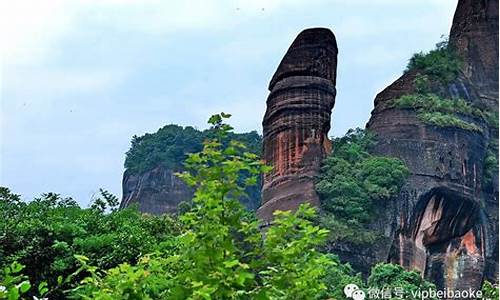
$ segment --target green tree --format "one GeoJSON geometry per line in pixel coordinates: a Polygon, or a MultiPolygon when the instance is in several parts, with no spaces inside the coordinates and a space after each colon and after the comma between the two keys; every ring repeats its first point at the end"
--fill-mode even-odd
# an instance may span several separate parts
{"type": "MultiPolygon", "coordinates": [[[[19,196],[12,194],[7,188],[2,188],[0,198],[0,267],[7,267],[14,263],[26,266],[23,272],[35,287],[46,281],[51,289],[50,298],[59,298],[63,296],[62,291],[74,285],[87,274],[83,273],[62,284],[58,278],[66,278],[77,270],[79,266],[78,260],[73,256],[78,254],[87,256],[90,263],[101,268],[110,268],[125,262],[134,263],[144,254],[154,251],[169,244],[178,227],[175,220],[168,216],[152,216],[142,215],[134,208],[107,213],[108,205],[116,205],[116,197],[103,190],[98,202],[91,205],[92,208],[82,210],[72,198],[64,198],[54,193],[45,194],[29,203],[21,202],[19,196]]],[[[33,289],[28,293],[36,293],[33,289]]]]}
{"type": "Polygon", "coordinates": [[[454,49],[449,44],[447,39],[437,43],[435,49],[425,53],[422,52],[414,54],[410,59],[405,72],[416,70],[444,84],[446,84],[455,79],[459,73],[463,64],[463,62],[454,49]]]}
{"type": "Polygon", "coordinates": [[[345,136],[334,140],[334,150],[323,162],[320,174],[315,187],[320,196],[323,210],[320,220],[323,226],[330,229],[333,234],[329,237],[331,242],[346,241],[357,243],[373,242],[377,237],[374,231],[369,229],[368,225],[373,219],[375,208],[382,201],[387,201],[399,193],[400,189],[410,172],[400,159],[372,155],[369,151],[376,141],[369,132],[359,129],[350,129],[345,136]]]}
{"type": "MultiPolygon", "coordinates": [[[[327,274],[327,269],[335,264],[328,256],[317,251],[317,247],[323,242],[328,232],[313,224],[314,209],[302,205],[297,212],[276,212],[274,224],[267,231],[264,238],[261,233],[258,221],[244,209],[237,199],[244,193],[247,186],[255,184],[259,175],[269,169],[259,160],[257,155],[247,152],[244,144],[234,140],[226,142],[233,129],[222,121],[230,115],[220,114],[211,117],[209,121],[212,126],[213,138],[205,142],[201,152],[188,155],[185,165],[188,171],[180,175],[188,184],[196,188],[192,207],[180,217],[181,233],[177,237],[170,252],[161,251],[145,256],[136,264],[126,264],[104,271],[90,267],[87,272],[92,275],[82,281],[82,285],[73,290],[73,297],[88,299],[316,299],[327,288],[322,279],[327,274]]],[[[88,266],[85,258],[80,259],[88,266]]]]}
{"type": "Polygon", "coordinates": [[[390,291],[391,295],[390,299],[413,299],[417,300],[422,298],[417,296],[417,292],[436,290],[435,285],[423,279],[421,275],[414,271],[407,271],[399,265],[381,263],[374,266],[372,269],[367,283],[369,288],[374,288],[379,291],[383,290],[390,291]]]}

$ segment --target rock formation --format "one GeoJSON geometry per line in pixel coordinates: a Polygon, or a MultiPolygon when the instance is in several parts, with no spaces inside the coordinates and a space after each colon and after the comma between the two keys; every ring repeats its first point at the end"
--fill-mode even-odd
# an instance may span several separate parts
{"type": "MultiPolygon", "coordinates": [[[[181,202],[189,203],[193,197],[194,190],[185,184],[180,178],[176,176],[172,170],[160,165],[150,170],[140,173],[136,173],[126,170],[124,174],[122,183],[123,195],[120,208],[124,208],[134,204],[138,205],[138,210],[142,212],[151,214],[176,213],[181,202]]],[[[260,185],[248,187],[246,191],[247,196],[241,197],[240,202],[249,210],[254,211],[258,208],[260,201],[260,185]]]]}
{"type": "MultiPolygon", "coordinates": [[[[372,260],[388,260],[412,269],[418,269],[440,287],[452,289],[479,288],[485,274],[491,280],[498,280],[498,244],[498,185],[492,190],[485,192],[482,186],[483,168],[487,145],[498,130],[491,128],[481,119],[465,115],[460,118],[481,128],[482,132],[467,130],[457,127],[441,127],[425,124],[418,118],[415,110],[396,108],[390,105],[391,101],[403,95],[414,93],[416,89],[414,81],[418,73],[410,70],[376,96],[374,112],[366,128],[376,134],[378,142],[374,149],[375,153],[401,158],[411,170],[411,176],[393,205],[380,218],[379,227],[393,243],[372,250],[372,260]]],[[[486,107],[491,111],[498,111],[498,1],[459,0],[450,36],[450,46],[455,47],[465,63],[458,78],[447,85],[445,90],[439,93],[444,97],[460,97],[471,103],[486,107]]]]}
{"type": "Polygon", "coordinates": [[[270,94],[267,100],[267,108],[263,122],[263,157],[266,163],[273,167],[273,171],[264,176],[262,192],[262,205],[258,211],[259,217],[266,221],[271,220],[273,211],[295,209],[301,202],[308,202],[318,206],[319,200],[314,188],[313,177],[317,174],[322,160],[331,148],[327,134],[330,128],[330,115],[334,104],[336,92],[335,88],[337,57],[338,52],[335,37],[329,29],[320,28],[306,29],[299,34],[290,47],[281,62],[269,85],[270,94]]]}
{"type": "MultiPolygon", "coordinates": [[[[401,158],[412,173],[397,199],[377,209],[378,219],[370,226],[384,234],[385,238],[368,248],[344,244],[333,250],[357,269],[366,273],[377,262],[390,261],[418,271],[442,288],[457,290],[470,288],[478,289],[484,277],[492,281],[498,281],[498,171],[489,187],[482,183],[487,148],[498,136],[498,128],[473,115],[457,114],[457,118],[472,125],[476,130],[465,129],[456,125],[436,126],[422,121],[414,108],[398,108],[393,105],[394,99],[417,92],[416,80],[420,70],[410,70],[376,96],[374,112],[366,128],[376,135],[377,143],[372,151],[376,154],[401,158]]],[[[272,173],[265,175],[262,193],[262,205],[258,211],[259,218],[269,221],[274,210],[295,209],[300,203],[309,202],[317,206],[320,200],[314,191],[313,177],[317,174],[321,161],[330,150],[330,144],[326,135],[329,129],[331,110],[334,104],[337,47],[332,33],[325,29],[308,29],[299,34],[284,57],[271,81],[266,113],[263,120],[264,140],[264,160],[275,168],[272,173]]],[[[429,87],[442,98],[461,98],[477,107],[490,112],[498,112],[498,0],[481,1],[459,0],[448,43],[463,61],[460,73],[453,81],[446,83],[431,80],[429,87]]]]}
{"type": "Polygon", "coordinates": [[[171,213],[176,212],[179,204],[184,201],[188,202],[192,199],[194,191],[184,183],[181,179],[176,176],[172,170],[162,166],[159,166],[151,170],[139,174],[126,170],[124,174],[122,183],[123,195],[120,208],[124,208],[137,203],[139,211],[152,214],[171,213]]]}
{"type": "Polygon", "coordinates": [[[472,84],[478,98],[476,101],[480,101],[488,106],[491,110],[498,111],[498,80],[499,76],[498,63],[499,50],[498,45],[499,34],[498,31],[499,26],[498,15],[498,0],[477,1],[471,0],[461,0],[458,4],[455,14],[450,34],[450,43],[455,46],[459,53],[464,59],[465,64],[463,76],[472,84]]]}

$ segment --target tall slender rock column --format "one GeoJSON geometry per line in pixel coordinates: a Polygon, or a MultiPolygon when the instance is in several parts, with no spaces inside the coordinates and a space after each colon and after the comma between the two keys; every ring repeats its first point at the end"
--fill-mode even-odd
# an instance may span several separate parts
{"type": "Polygon", "coordinates": [[[319,198],[315,191],[313,179],[319,170],[321,161],[331,149],[331,144],[327,136],[330,126],[330,116],[334,105],[336,92],[335,86],[337,58],[338,51],[334,34],[327,28],[313,28],[302,31],[293,42],[281,62],[269,85],[270,94],[267,100],[267,108],[263,122],[263,154],[265,162],[273,167],[273,171],[265,175],[262,191],[262,204],[257,213],[259,217],[265,221],[271,221],[274,210],[294,210],[302,203],[307,202],[313,205],[319,205],[319,198]]]}

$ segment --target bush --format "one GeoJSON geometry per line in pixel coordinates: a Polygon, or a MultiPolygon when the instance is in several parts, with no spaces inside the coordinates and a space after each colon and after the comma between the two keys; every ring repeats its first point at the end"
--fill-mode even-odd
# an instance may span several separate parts
{"type": "Polygon", "coordinates": [[[462,115],[479,118],[491,125],[495,122],[490,113],[484,111],[460,98],[452,99],[446,99],[432,93],[417,93],[402,96],[391,101],[391,107],[410,109],[415,109],[417,112],[417,117],[426,124],[442,127],[456,127],[471,131],[482,132],[482,128],[475,124],[464,120],[459,116],[462,115]]]}
{"type": "Polygon", "coordinates": [[[459,56],[456,53],[449,45],[447,38],[446,40],[436,44],[436,48],[426,53],[421,52],[413,55],[410,59],[406,69],[406,72],[413,70],[417,70],[422,73],[444,84],[448,83],[455,79],[459,73],[463,63],[459,56]]]}
{"type": "Polygon", "coordinates": [[[412,271],[407,271],[399,265],[391,264],[386,264],[380,263],[372,268],[368,281],[368,285],[372,290],[380,292],[381,291],[389,291],[391,296],[389,299],[413,299],[418,300],[422,298],[416,292],[428,291],[436,289],[435,285],[423,279],[419,273],[412,271]]]}
{"type": "Polygon", "coordinates": [[[0,272],[0,299],[7,299],[11,300],[20,299],[21,296],[24,295],[31,289],[31,285],[27,277],[20,272],[24,269],[24,266],[16,262],[4,267],[0,272]]]}
{"type": "Polygon", "coordinates": [[[482,298],[485,299],[499,299],[499,295],[500,296],[498,284],[495,285],[491,283],[488,281],[484,281],[482,288],[482,298]]]}
{"type": "Polygon", "coordinates": [[[58,278],[66,278],[78,269],[78,260],[73,256],[79,254],[88,257],[90,263],[101,268],[110,268],[124,262],[135,263],[141,255],[154,251],[170,241],[178,227],[175,220],[167,216],[158,217],[142,215],[134,208],[106,213],[109,204],[116,204],[116,198],[106,191],[102,191],[102,196],[96,199],[91,208],[81,209],[74,200],[52,193],[45,194],[29,203],[19,202],[19,196],[13,194],[6,188],[1,188],[0,193],[0,267],[8,266],[13,263],[19,263],[28,267],[23,272],[35,287],[45,281],[52,289],[50,298],[62,297],[62,290],[74,286],[81,277],[76,277],[60,285],[58,278]]]}
{"type": "Polygon", "coordinates": [[[86,258],[81,257],[83,268],[92,275],[82,281],[82,285],[72,290],[73,297],[87,299],[302,299],[314,299],[327,288],[322,280],[328,270],[334,263],[329,257],[317,251],[316,247],[323,243],[328,232],[314,225],[310,220],[314,214],[314,209],[302,205],[297,212],[276,212],[274,225],[268,229],[264,239],[260,231],[258,221],[248,213],[237,200],[245,191],[246,187],[255,183],[258,175],[270,169],[260,162],[257,155],[247,152],[244,144],[237,141],[225,142],[233,129],[222,121],[229,116],[222,113],[209,119],[213,127],[213,138],[205,143],[202,151],[189,155],[186,161],[187,171],[180,175],[186,183],[196,188],[192,207],[180,217],[181,230],[174,242],[175,247],[169,252],[160,250],[141,258],[137,264],[126,263],[108,270],[90,267],[86,258]],[[244,174],[252,175],[244,180],[244,174]]]}
{"type": "Polygon", "coordinates": [[[335,139],[333,143],[335,150],[324,160],[318,180],[315,187],[321,199],[322,207],[324,212],[320,219],[323,225],[335,232],[335,236],[330,237],[332,242],[345,240],[358,243],[372,242],[376,237],[375,233],[367,228],[368,224],[373,220],[375,206],[382,201],[386,201],[398,194],[408,175],[409,171],[401,160],[388,157],[376,156],[369,153],[369,149],[375,142],[374,138],[369,132],[359,129],[348,131],[344,137],[335,139]]]}

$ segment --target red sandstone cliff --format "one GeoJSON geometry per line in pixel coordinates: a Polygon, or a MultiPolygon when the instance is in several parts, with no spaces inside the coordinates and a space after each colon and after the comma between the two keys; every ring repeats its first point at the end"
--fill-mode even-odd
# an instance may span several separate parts
{"type": "MultiPolygon", "coordinates": [[[[390,246],[371,249],[377,259],[393,261],[408,268],[419,270],[441,288],[460,289],[479,288],[484,276],[492,280],[498,280],[498,238],[498,185],[486,193],[482,187],[483,169],[487,145],[496,137],[498,129],[489,127],[483,120],[468,116],[460,117],[480,128],[482,132],[467,130],[457,127],[440,127],[426,124],[419,119],[415,110],[390,107],[391,100],[416,91],[414,82],[418,70],[405,74],[377,95],[373,112],[367,128],[376,134],[378,142],[374,150],[378,154],[400,157],[410,169],[411,176],[393,207],[378,218],[382,220],[381,228],[393,242],[390,246]]],[[[493,112],[498,112],[498,0],[483,1],[459,0],[450,35],[450,46],[455,48],[463,60],[464,64],[458,78],[435,92],[444,97],[460,97],[469,102],[493,112]]]]}
{"type": "Polygon", "coordinates": [[[330,142],[327,136],[330,126],[330,117],[336,94],[335,85],[337,58],[338,52],[335,37],[329,29],[320,28],[306,29],[298,35],[288,50],[280,64],[269,85],[270,94],[267,100],[267,108],[263,122],[263,154],[265,162],[273,167],[273,171],[265,175],[262,191],[262,204],[257,213],[262,220],[269,221],[272,217],[272,213],[276,210],[287,210],[297,208],[300,203],[308,202],[318,206],[319,200],[314,188],[313,178],[319,170],[321,161],[330,150],[330,142]]]}

